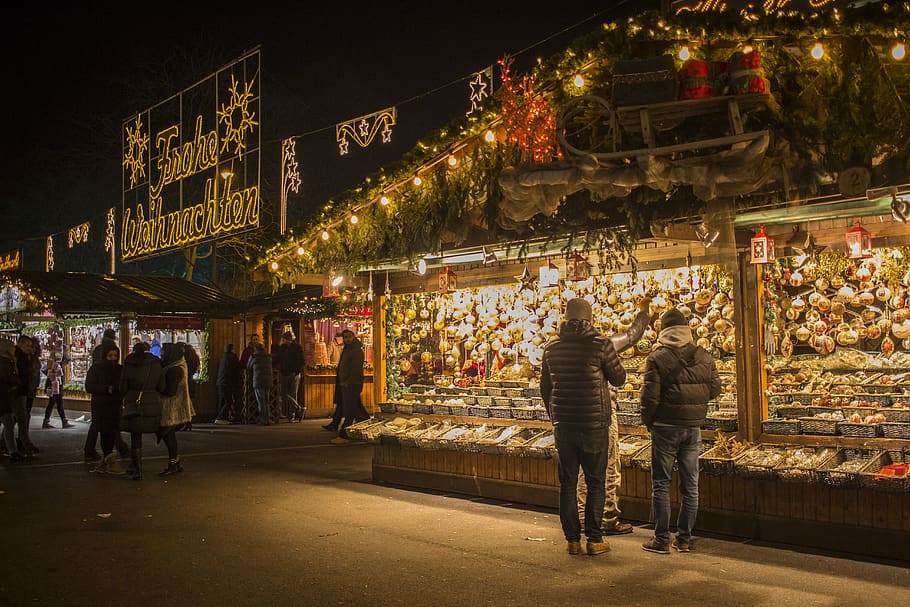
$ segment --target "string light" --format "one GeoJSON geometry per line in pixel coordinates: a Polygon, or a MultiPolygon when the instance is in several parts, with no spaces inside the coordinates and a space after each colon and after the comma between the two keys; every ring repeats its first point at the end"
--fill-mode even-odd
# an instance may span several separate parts
{"type": "Polygon", "coordinates": [[[380,198],[380,204],[383,206],[388,206],[390,201],[388,197],[384,195],[380,198]]]}
{"type": "Polygon", "coordinates": [[[679,54],[679,58],[684,61],[689,59],[691,55],[688,46],[684,46],[680,49],[679,54]]]}
{"type": "Polygon", "coordinates": [[[301,244],[297,249],[297,254],[300,256],[304,255],[305,251],[304,247],[301,244]]]}
{"type": "Polygon", "coordinates": [[[358,215],[352,215],[350,218],[350,223],[353,224],[357,224],[359,220],[360,219],[356,216],[358,215]]]}
{"type": "Polygon", "coordinates": [[[893,47],[891,51],[891,56],[896,60],[900,60],[904,59],[905,55],[905,47],[903,43],[896,43],[893,47]]]}
{"type": "Polygon", "coordinates": [[[270,265],[270,267],[273,271],[277,271],[279,268],[279,263],[276,261],[272,261],[270,265]]]}
{"type": "Polygon", "coordinates": [[[321,237],[323,241],[328,241],[330,236],[327,230],[323,230],[321,237]]]}
{"type": "Polygon", "coordinates": [[[573,82],[576,87],[581,88],[584,86],[585,82],[583,77],[579,74],[577,74],[574,78],[573,82]]]}
{"type": "Polygon", "coordinates": [[[453,155],[450,155],[447,160],[447,162],[450,167],[454,167],[456,166],[458,162],[457,158],[453,155]]]}
{"type": "Polygon", "coordinates": [[[810,54],[814,59],[819,60],[824,56],[824,49],[821,43],[817,43],[811,48],[810,54]]]}
{"type": "Polygon", "coordinates": [[[415,176],[413,179],[413,183],[415,186],[419,186],[422,184],[422,180],[419,176],[415,176]]]}
{"type": "Polygon", "coordinates": [[[754,49],[751,45],[747,45],[743,47],[742,51],[745,55],[754,51],[754,49]]]}
{"type": "Polygon", "coordinates": [[[489,143],[491,143],[495,141],[495,136],[492,130],[487,130],[484,136],[485,141],[489,143]]]}

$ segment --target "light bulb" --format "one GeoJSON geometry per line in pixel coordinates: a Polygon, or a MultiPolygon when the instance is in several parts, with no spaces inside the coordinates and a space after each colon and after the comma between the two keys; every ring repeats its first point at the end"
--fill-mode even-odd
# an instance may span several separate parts
{"type": "Polygon", "coordinates": [[[680,49],[679,54],[679,58],[684,61],[689,59],[691,55],[688,46],[684,46],[680,49]]]}
{"type": "Polygon", "coordinates": [[[359,219],[356,215],[352,215],[350,218],[351,225],[352,224],[357,224],[359,220],[359,219]]]}
{"type": "Polygon", "coordinates": [[[278,262],[276,261],[274,261],[270,263],[270,268],[274,271],[278,270],[279,266],[278,262]]]}
{"type": "Polygon", "coordinates": [[[422,184],[422,180],[419,176],[415,176],[413,180],[413,184],[416,186],[420,186],[422,184]]]}
{"type": "Polygon", "coordinates": [[[492,130],[488,130],[485,134],[484,138],[486,142],[491,143],[495,141],[495,136],[492,130]]]}
{"type": "Polygon", "coordinates": [[[454,167],[456,166],[458,161],[456,157],[454,155],[450,155],[447,160],[449,166],[454,167]]]}
{"type": "Polygon", "coordinates": [[[324,230],[321,235],[322,240],[326,241],[328,240],[330,236],[328,232],[329,231],[324,230]]]}
{"type": "Polygon", "coordinates": [[[332,286],[335,287],[339,286],[344,279],[345,278],[341,275],[334,277],[331,282],[332,286]]]}
{"type": "Polygon", "coordinates": [[[297,247],[297,254],[301,256],[305,253],[305,250],[303,246],[302,245],[297,247]]]}
{"type": "Polygon", "coordinates": [[[386,196],[382,196],[380,199],[380,204],[383,206],[387,206],[389,203],[389,198],[386,196]]]}
{"type": "Polygon", "coordinates": [[[417,270],[420,275],[425,275],[427,269],[427,265],[425,259],[420,259],[417,264],[417,270]]]}
{"type": "Polygon", "coordinates": [[[816,43],[811,50],[810,53],[813,58],[817,60],[821,59],[824,55],[824,49],[821,43],[816,43]]]}
{"type": "Polygon", "coordinates": [[[574,78],[573,82],[576,87],[581,88],[584,86],[585,82],[583,77],[579,74],[577,74],[574,78]]]}
{"type": "Polygon", "coordinates": [[[904,59],[906,50],[903,43],[898,43],[894,45],[891,51],[891,54],[894,59],[899,60],[904,59]]]}
{"type": "Polygon", "coordinates": [[[751,53],[754,50],[752,46],[748,45],[746,45],[745,47],[744,45],[742,52],[745,54],[751,53]]]}

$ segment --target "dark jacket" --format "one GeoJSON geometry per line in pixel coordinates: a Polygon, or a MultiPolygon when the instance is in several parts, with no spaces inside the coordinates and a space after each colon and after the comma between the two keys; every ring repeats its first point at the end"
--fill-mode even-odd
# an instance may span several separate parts
{"type": "Polygon", "coordinates": [[[87,373],[85,383],[85,389],[91,396],[91,411],[99,431],[107,433],[119,431],[119,426],[122,402],[122,396],[120,392],[120,381],[123,368],[120,363],[106,360],[102,357],[101,361],[92,364],[87,373]]]}
{"type": "Polygon", "coordinates": [[[17,396],[26,396],[32,398],[36,396],[39,384],[40,372],[40,364],[37,364],[37,357],[33,355],[28,354],[16,345],[15,350],[16,364],[20,381],[18,389],[17,396]]]}
{"type": "Polygon", "coordinates": [[[648,356],[641,395],[642,421],[650,429],[655,422],[676,426],[699,427],[704,423],[707,413],[707,402],[720,394],[721,385],[714,359],[705,349],[691,343],[678,347],[662,345],[648,356]],[[675,371],[679,364],[684,365],[675,371]]]}
{"type": "Polygon", "coordinates": [[[281,375],[286,376],[299,374],[302,370],[304,364],[304,360],[302,348],[296,341],[290,341],[279,346],[277,356],[276,365],[281,375]]]}
{"type": "Polygon", "coordinates": [[[108,338],[102,338],[101,342],[92,349],[91,356],[91,364],[102,362],[111,345],[115,346],[117,345],[116,340],[108,338]]]}
{"type": "Polygon", "coordinates": [[[254,349],[254,353],[249,359],[247,368],[251,372],[252,384],[253,388],[262,388],[267,387],[271,388],[273,384],[273,371],[271,355],[265,350],[261,344],[257,344],[254,349]]]}
{"type": "Polygon", "coordinates": [[[233,387],[241,386],[241,369],[240,362],[236,353],[226,350],[223,355],[220,361],[217,373],[216,382],[216,386],[233,387]]]}
{"type": "Polygon", "coordinates": [[[13,350],[15,349],[11,342],[5,341],[0,347],[4,351],[0,358],[0,415],[12,413],[13,409],[12,403],[16,396],[20,385],[20,379],[17,370],[17,366],[14,360],[13,350]]]}
{"type": "Polygon", "coordinates": [[[586,321],[568,320],[561,325],[558,334],[544,347],[540,385],[541,394],[554,426],[584,430],[610,427],[612,411],[608,382],[619,387],[625,382],[626,372],[611,342],[586,321]]]}
{"type": "Polygon", "coordinates": [[[125,432],[152,433],[157,431],[159,425],[161,414],[160,394],[165,390],[165,378],[160,359],[149,352],[135,353],[128,355],[124,361],[119,390],[123,395],[124,401],[135,401],[138,394],[142,390],[141,404],[142,414],[138,418],[124,419],[121,427],[125,432]]]}
{"type": "Polygon", "coordinates": [[[362,386],[364,382],[364,352],[362,342],[355,337],[350,344],[346,344],[341,354],[336,371],[336,383],[341,386],[349,386],[351,387],[362,386]]]}

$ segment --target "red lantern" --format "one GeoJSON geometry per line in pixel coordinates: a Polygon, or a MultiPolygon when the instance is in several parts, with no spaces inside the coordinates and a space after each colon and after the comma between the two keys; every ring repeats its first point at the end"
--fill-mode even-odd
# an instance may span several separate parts
{"type": "Polygon", "coordinates": [[[439,292],[442,294],[447,294],[457,289],[457,275],[447,267],[439,274],[439,279],[438,283],[439,287],[439,292]]]}
{"type": "Polygon", "coordinates": [[[590,270],[591,266],[585,257],[576,252],[571,256],[569,258],[567,264],[567,273],[576,281],[587,279],[590,275],[590,270]]]}
{"type": "Polygon", "coordinates": [[[751,240],[751,264],[765,264],[772,263],[775,258],[775,244],[773,238],[767,235],[763,226],[762,226],[757,234],[751,240]]]}
{"type": "Polygon", "coordinates": [[[846,247],[848,259],[865,259],[872,256],[871,233],[862,227],[859,220],[857,220],[854,227],[845,234],[846,247]]]}
{"type": "Polygon", "coordinates": [[[322,297],[335,297],[339,296],[338,286],[341,281],[337,279],[339,277],[327,276],[323,279],[322,288],[322,297]]]}

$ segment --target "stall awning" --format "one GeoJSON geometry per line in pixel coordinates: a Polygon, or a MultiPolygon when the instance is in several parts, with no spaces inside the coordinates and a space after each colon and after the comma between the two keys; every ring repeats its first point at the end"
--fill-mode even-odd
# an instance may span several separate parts
{"type": "Polygon", "coordinates": [[[105,275],[82,273],[21,271],[7,271],[0,273],[0,281],[7,286],[17,287],[32,294],[57,314],[93,314],[132,313],[149,315],[192,314],[229,317],[242,311],[245,303],[214,288],[174,277],[129,275],[105,275]]]}

